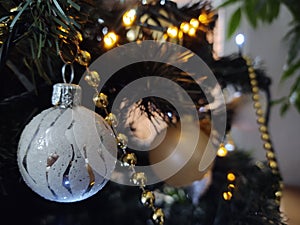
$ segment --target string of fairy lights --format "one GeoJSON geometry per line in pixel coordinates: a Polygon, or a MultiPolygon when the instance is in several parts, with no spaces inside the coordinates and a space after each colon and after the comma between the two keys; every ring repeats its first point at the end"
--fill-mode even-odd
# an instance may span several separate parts
{"type": "MultiPolygon", "coordinates": [[[[145,4],[142,4],[141,7],[137,7],[129,9],[123,13],[122,18],[122,26],[127,30],[126,36],[129,41],[134,41],[138,40],[143,39],[143,35],[139,35],[134,31],[130,28],[137,27],[146,28],[157,31],[161,33],[162,40],[169,41],[175,40],[179,41],[183,39],[185,34],[191,37],[196,37],[198,31],[208,32],[210,22],[214,21],[216,16],[215,11],[202,10],[197,18],[191,18],[187,21],[179,21],[173,20],[166,15],[164,11],[157,13],[160,15],[156,15],[164,22],[165,26],[158,25],[150,23],[147,23],[147,19],[145,19],[145,16],[149,16],[149,11],[144,8],[145,4]]],[[[120,37],[117,31],[111,30],[110,32],[107,28],[102,31],[104,35],[102,39],[105,48],[109,49],[117,45],[120,37]]],[[[165,5],[168,1],[161,1],[157,4],[165,5]]]]}
{"type": "MultiPolygon", "coordinates": [[[[193,17],[185,16],[183,20],[176,20],[168,15],[165,11],[158,11],[155,15],[159,20],[164,21],[160,24],[150,23],[148,19],[153,12],[150,8],[156,4],[163,6],[171,2],[164,0],[151,2],[143,0],[136,5],[126,10],[121,16],[121,20],[116,29],[105,27],[102,31],[103,36],[99,41],[103,43],[103,47],[108,50],[118,45],[121,38],[123,38],[120,29],[125,30],[125,35],[128,42],[143,40],[144,36],[139,29],[147,29],[153,31],[159,32],[162,40],[180,42],[187,36],[193,38],[197,38],[197,33],[202,32],[207,33],[210,29],[209,24],[215,20],[216,14],[213,10],[203,8],[199,10],[198,16],[193,17]]],[[[137,158],[135,154],[127,151],[128,138],[123,133],[117,133],[115,129],[118,124],[118,119],[113,113],[108,112],[107,108],[109,103],[107,95],[98,91],[101,78],[97,71],[91,70],[88,67],[91,61],[91,54],[87,51],[79,49],[79,45],[83,40],[82,34],[77,31],[76,38],[76,47],[74,61],[67,60],[60,48],[57,46],[59,54],[64,63],[69,64],[75,61],[86,68],[86,73],[83,80],[96,91],[93,99],[95,106],[104,110],[106,115],[105,119],[112,128],[115,134],[117,143],[122,153],[121,160],[122,165],[128,167],[131,173],[131,182],[139,187],[142,192],[140,200],[144,206],[152,209],[152,219],[155,223],[160,225],[164,224],[164,214],[163,209],[155,206],[155,197],[154,192],[146,189],[147,179],[146,175],[142,172],[135,172],[135,166],[137,163],[137,158]]],[[[264,143],[264,147],[267,151],[267,158],[274,174],[278,176],[279,172],[275,154],[273,150],[263,116],[263,112],[259,103],[259,98],[256,77],[254,70],[251,66],[251,63],[248,59],[247,63],[249,67],[249,75],[251,82],[253,94],[254,106],[257,110],[256,112],[259,117],[257,122],[260,124],[260,129],[264,143]]],[[[224,201],[230,201],[233,197],[234,191],[236,188],[236,180],[238,175],[231,171],[227,173],[227,186],[222,195],[224,201]]],[[[217,156],[222,158],[228,156],[228,151],[233,150],[225,144],[221,143],[217,151],[217,156]]],[[[58,30],[65,34],[70,32],[63,26],[58,26],[58,30]]],[[[67,35],[59,35],[59,40],[69,43],[66,39],[67,35]]],[[[282,193],[280,188],[275,194],[279,201],[282,193]]],[[[227,142],[234,148],[234,144],[230,138],[227,142]]],[[[104,23],[103,19],[99,22],[104,23]]]]}

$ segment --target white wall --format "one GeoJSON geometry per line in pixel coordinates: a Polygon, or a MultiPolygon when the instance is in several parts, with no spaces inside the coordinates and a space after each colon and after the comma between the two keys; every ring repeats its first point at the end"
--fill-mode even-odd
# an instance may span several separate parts
{"type": "MultiPolygon", "coordinates": [[[[283,42],[283,37],[288,30],[287,25],[291,18],[289,13],[286,8],[282,8],[279,18],[270,25],[260,25],[257,29],[253,30],[245,20],[237,33],[242,33],[246,36],[246,41],[244,46],[243,53],[253,58],[259,57],[263,60],[266,73],[272,79],[271,92],[273,99],[277,99],[287,94],[291,83],[290,81],[283,84],[279,83],[287,54],[287,44],[283,42]]],[[[293,107],[283,118],[279,114],[279,106],[276,106],[271,109],[270,127],[270,133],[279,162],[280,167],[285,184],[290,185],[295,185],[300,186],[300,173],[298,172],[300,163],[300,115],[293,107]]],[[[244,106],[241,115],[243,115],[244,121],[248,121],[249,129],[241,129],[238,125],[233,127],[232,132],[233,137],[238,147],[249,151],[253,151],[256,158],[260,160],[265,159],[264,151],[261,147],[262,143],[260,140],[259,134],[255,126],[255,114],[250,102],[244,106]]],[[[229,42],[224,38],[229,17],[232,12],[232,7],[219,12],[220,16],[219,21],[219,31],[222,35],[221,40],[223,44],[220,54],[227,55],[238,51],[233,37],[229,42]]]]}

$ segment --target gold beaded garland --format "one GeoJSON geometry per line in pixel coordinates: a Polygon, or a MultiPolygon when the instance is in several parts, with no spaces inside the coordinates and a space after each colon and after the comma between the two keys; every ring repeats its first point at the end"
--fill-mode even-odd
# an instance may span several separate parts
{"type": "MultiPolygon", "coordinates": [[[[142,191],[141,197],[141,201],[144,206],[151,208],[153,212],[152,215],[152,219],[155,224],[162,225],[164,224],[164,214],[162,208],[155,208],[154,205],[155,197],[154,193],[150,191],[145,189],[147,178],[144,172],[136,172],[134,167],[137,163],[137,156],[133,153],[127,153],[126,151],[128,143],[128,139],[127,136],[121,133],[117,133],[115,129],[118,125],[118,121],[116,117],[113,113],[109,113],[106,109],[109,103],[107,96],[103,93],[99,93],[97,89],[100,83],[100,78],[99,74],[95,71],[91,71],[87,68],[87,73],[84,79],[85,79],[89,86],[93,87],[96,92],[93,98],[93,101],[96,107],[104,109],[106,115],[105,120],[111,127],[114,132],[118,146],[123,152],[121,159],[122,166],[127,166],[131,169],[132,173],[131,180],[134,184],[139,186],[142,191]]],[[[88,65],[88,63],[81,62],[81,64],[87,67],[88,65]]]]}
{"type": "MultiPolygon", "coordinates": [[[[247,64],[248,68],[249,75],[252,93],[252,98],[254,102],[253,106],[256,110],[257,120],[258,125],[259,123],[259,130],[261,133],[261,138],[263,142],[263,146],[266,151],[266,159],[267,157],[269,167],[270,167],[273,174],[279,177],[279,186],[278,190],[275,194],[276,200],[279,206],[282,194],[283,184],[282,180],[280,176],[280,172],[278,166],[275,154],[271,143],[269,134],[265,119],[263,116],[264,115],[260,101],[258,83],[256,79],[256,74],[251,61],[248,57],[245,60],[247,64]]],[[[223,195],[224,199],[231,199],[230,194],[229,196],[228,192],[224,192],[223,195]]]]}

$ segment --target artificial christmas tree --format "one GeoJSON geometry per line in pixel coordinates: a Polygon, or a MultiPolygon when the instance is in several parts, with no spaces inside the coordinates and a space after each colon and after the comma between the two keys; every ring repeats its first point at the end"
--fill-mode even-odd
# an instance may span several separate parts
{"type": "MultiPolygon", "coordinates": [[[[282,184],[276,157],[268,131],[268,120],[269,108],[264,112],[261,106],[259,91],[269,92],[270,79],[262,69],[253,67],[251,60],[238,54],[221,58],[213,58],[213,43],[210,39],[217,19],[217,14],[208,1],[201,1],[189,7],[180,8],[172,1],[117,1],[42,1],[29,0],[1,2],[1,66],[3,86],[1,104],[2,111],[0,178],[2,188],[1,207],[6,213],[6,224],[19,223],[18,218],[11,216],[20,210],[22,221],[33,224],[152,224],[284,224],[279,208],[282,184]],[[77,203],[64,204],[47,201],[31,191],[20,178],[16,161],[17,147],[22,130],[32,117],[47,108],[53,84],[61,82],[61,69],[68,65],[75,70],[74,83],[86,84],[86,91],[94,92],[87,102],[94,102],[94,110],[110,125],[119,148],[116,169],[107,185],[96,194],[85,200],[77,203]],[[229,152],[225,147],[225,138],[230,132],[232,119],[235,115],[235,106],[240,100],[241,95],[252,94],[258,125],[266,151],[266,163],[255,164],[247,153],[239,151],[229,152]],[[165,146],[152,151],[141,151],[133,146],[134,140],[140,140],[135,146],[147,150],[151,143],[142,140],[150,135],[161,135],[165,130],[181,127],[181,133],[187,140],[184,145],[188,152],[196,150],[205,154],[196,156],[178,149],[181,160],[175,161],[175,184],[155,170],[143,170],[164,159],[156,156],[169,155],[165,146]],[[134,119],[128,123],[133,106],[151,131],[145,137],[147,130],[134,119]],[[184,173],[181,169],[187,164],[204,173],[187,180],[189,166],[184,173]],[[122,90],[129,87],[128,95],[123,98],[120,104],[116,104],[122,90]],[[33,205],[31,212],[25,213],[23,209],[28,205],[33,205]],[[140,187],[142,196],[139,201],[136,186],[140,187]],[[200,129],[210,141],[201,139],[200,129]],[[239,96],[229,93],[229,87],[233,88],[239,96]],[[152,90],[160,90],[165,99],[158,95],[152,90]],[[190,128],[198,127],[190,133],[183,127],[190,128]],[[131,87],[136,80],[145,82],[131,87]],[[124,64],[122,60],[128,60],[132,64],[124,64]],[[209,143],[209,150],[201,149],[209,143]],[[200,137],[200,144],[193,139],[200,137]],[[190,162],[190,158],[199,162],[190,162]]],[[[171,134],[171,141],[181,143],[181,139],[171,134]]],[[[64,181],[70,170],[57,176],[64,181]]],[[[68,168],[75,164],[72,158],[68,168]]],[[[173,168],[169,163],[164,169],[173,168]]],[[[69,190],[66,184],[62,183],[63,188],[69,190]]],[[[57,162],[52,160],[51,166],[57,162]]]]}

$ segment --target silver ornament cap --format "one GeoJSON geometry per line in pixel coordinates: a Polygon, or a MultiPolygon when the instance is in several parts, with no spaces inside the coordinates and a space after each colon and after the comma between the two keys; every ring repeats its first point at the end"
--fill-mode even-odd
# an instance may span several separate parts
{"type": "Polygon", "coordinates": [[[81,105],[82,91],[81,87],[79,85],[66,83],[58,83],[53,86],[52,100],[52,104],[61,108],[71,108],[74,106],[81,105]]]}

